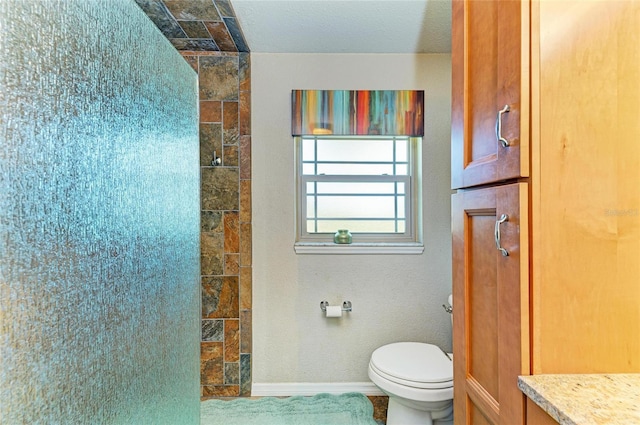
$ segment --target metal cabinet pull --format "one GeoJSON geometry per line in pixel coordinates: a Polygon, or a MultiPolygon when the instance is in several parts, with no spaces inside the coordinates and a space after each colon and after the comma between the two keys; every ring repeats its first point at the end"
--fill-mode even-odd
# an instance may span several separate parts
{"type": "Polygon", "coordinates": [[[509,255],[508,251],[502,247],[501,248],[501,243],[500,224],[504,223],[504,222],[508,221],[508,215],[504,214],[502,214],[500,218],[497,221],[496,219],[494,235],[495,239],[496,247],[501,253],[504,257],[509,256],[509,255]]]}
{"type": "Polygon", "coordinates": [[[496,135],[497,139],[501,144],[504,147],[509,147],[510,145],[509,141],[503,137],[501,133],[502,127],[502,115],[510,111],[510,109],[509,105],[505,105],[502,110],[499,111],[497,115],[496,122],[496,135]]]}

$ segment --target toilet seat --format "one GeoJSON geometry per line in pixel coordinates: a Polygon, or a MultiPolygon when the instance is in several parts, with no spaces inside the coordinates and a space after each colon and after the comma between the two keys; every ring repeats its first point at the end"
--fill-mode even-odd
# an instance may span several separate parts
{"type": "Polygon", "coordinates": [[[412,342],[402,342],[385,345],[375,350],[372,354],[370,362],[370,369],[383,378],[394,383],[420,389],[445,389],[453,387],[453,363],[439,347],[431,344],[412,342]]]}

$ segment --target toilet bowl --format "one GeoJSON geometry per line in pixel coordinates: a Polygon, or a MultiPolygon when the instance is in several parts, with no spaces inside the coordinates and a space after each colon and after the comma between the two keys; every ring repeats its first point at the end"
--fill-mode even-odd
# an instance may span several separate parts
{"type": "Polygon", "coordinates": [[[382,346],[373,352],[369,364],[368,375],[372,382],[390,398],[387,413],[387,425],[453,425],[453,355],[445,352],[435,345],[417,342],[399,342],[382,346]]]}

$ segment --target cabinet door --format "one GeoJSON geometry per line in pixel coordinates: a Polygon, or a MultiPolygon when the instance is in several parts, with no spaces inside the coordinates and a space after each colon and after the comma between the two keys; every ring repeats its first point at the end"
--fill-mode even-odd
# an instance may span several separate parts
{"type": "Polygon", "coordinates": [[[468,187],[510,179],[528,175],[528,80],[521,81],[522,66],[528,67],[528,36],[522,36],[529,31],[527,1],[501,1],[453,0],[452,37],[452,188],[468,187]],[[508,105],[508,112],[498,113],[508,105]],[[502,138],[509,146],[503,145],[498,136],[502,138]]]}
{"type": "Polygon", "coordinates": [[[509,185],[462,191],[452,196],[453,276],[453,290],[454,412],[455,423],[471,425],[515,425],[524,423],[524,396],[517,386],[517,375],[529,375],[528,288],[528,230],[527,183],[516,183],[509,185]]]}

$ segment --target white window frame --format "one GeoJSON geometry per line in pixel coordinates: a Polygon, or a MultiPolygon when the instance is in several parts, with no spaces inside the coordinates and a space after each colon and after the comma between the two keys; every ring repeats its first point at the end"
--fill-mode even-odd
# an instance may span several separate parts
{"type": "MultiPolygon", "coordinates": [[[[424,249],[422,241],[422,207],[421,137],[401,137],[408,139],[409,145],[408,175],[320,175],[303,175],[303,160],[301,156],[303,135],[294,137],[296,160],[296,241],[294,247],[297,254],[421,254],[424,249]],[[404,234],[392,233],[354,233],[354,242],[350,244],[334,244],[333,239],[333,234],[325,233],[315,234],[307,232],[307,212],[306,191],[307,183],[312,181],[340,182],[345,181],[372,182],[381,181],[388,182],[395,181],[404,183],[406,188],[405,205],[405,230],[404,234]]],[[[347,138],[360,139],[373,139],[377,136],[353,136],[347,138]]],[[[303,136],[310,138],[323,139],[332,136],[303,136]]],[[[385,136],[385,140],[394,136],[385,136]]],[[[348,137],[340,136],[342,140],[348,137]]]]}

